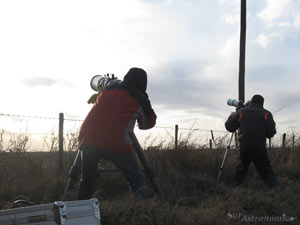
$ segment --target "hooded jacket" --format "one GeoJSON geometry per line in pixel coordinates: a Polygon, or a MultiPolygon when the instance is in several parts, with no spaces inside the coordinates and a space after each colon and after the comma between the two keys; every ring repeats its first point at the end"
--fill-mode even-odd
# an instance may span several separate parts
{"type": "Polygon", "coordinates": [[[143,69],[137,68],[131,68],[125,76],[122,83],[115,83],[106,87],[99,95],[94,105],[81,126],[79,136],[79,143],[80,145],[84,144],[98,148],[115,152],[131,154],[135,153],[128,133],[133,131],[136,122],[136,120],[140,129],[149,129],[155,126],[156,120],[156,115],[152,107],[147,94],[146,95],[147,79],[147,74],[143,69]]]}
{"type": "Polygon", "coordinates": [[[249,106],[241,108],[241,109],[229,116],[228,120],[226,121],[225,126],[228,131],[233,132],[240,128],[240,135],[239,139],[240,143],[240,149],[264,149],[266,145],[266,138],[272,138],[276,133],[276,125],[273,118],[272,114],[267,110],[263,108],[263,98],[253,96],[253,97],[249,106]]]}

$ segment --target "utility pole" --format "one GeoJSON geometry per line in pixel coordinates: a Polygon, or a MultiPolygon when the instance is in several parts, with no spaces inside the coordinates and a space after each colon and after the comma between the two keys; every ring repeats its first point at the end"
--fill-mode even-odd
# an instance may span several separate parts
{"type": "Polygon", "coordinates": [[[241,0],[241,7],[240,26],[240,46],[239,65],[239,90],[238,88],[239,94],[239,100],[245,101],[245,60],[246,40],[246,0],[241,0]]]}
{"type": "MultiPolygon", "coordinates": [[[[238,89],[238,99],[243,101],[244,103],[245,101],[245,62],[246,42],[246,0],[241,0],[240,22],[240,44],[239,63],[239,70],[238,89]]],[[[239,154],[239,145],[237,145],[236,150],[237,148],[236,154],[237,152],[237,164],[240,157],[239,154]]],[[[238,130],[238,135],[240,135],[240,130],[238,130]]]]}

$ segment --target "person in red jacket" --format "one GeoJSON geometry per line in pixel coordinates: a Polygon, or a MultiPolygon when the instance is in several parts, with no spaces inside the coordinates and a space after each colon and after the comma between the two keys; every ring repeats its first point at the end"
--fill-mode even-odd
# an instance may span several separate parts
{"type": "Polygon", "coordinates": [[[121,83],[114,83],[105,87],[105,89],[101,91],[94,104],[84,121],[80,129],[79,138],[78,138],[80,147],[82,164],[82,173],[78,189],[77,198],[79,200],[88,199],[92,197],[94,183],[97,172],[98,160],[101,158],[112,161],[119,170],[121,170],[130,187],[132,195],[142,198],[147,198],[147,192],[144,177],[138,165],[138,161],[129,135],[134,130],[136,120],[140,129],[149,129],[155,126],[157,116],[153,110],[146,91],[147,85],[147,74],[142,68],[131,68],[125,76],[121,83]]]}

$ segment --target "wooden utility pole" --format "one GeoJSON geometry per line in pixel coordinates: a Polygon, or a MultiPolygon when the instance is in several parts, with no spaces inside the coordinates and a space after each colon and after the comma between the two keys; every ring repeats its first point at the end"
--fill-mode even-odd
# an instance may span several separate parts
{"type": "MultiPolygon", "coordinates": [[[[238,88],[238,99],[243,101],[244,103],[245,101],[245,62],[246,42],[246,0],[241,0],[241,4],[240,21],[240,43],[239,62],[239,69],[238,88]]],[[[239,151],[235,151],[237,152],[237,164],[240,157],[239,155],[239,151]]],[[[240,134],[240,130],[238,130],[238,135],[240,134]]],[[[238,147],[235,149],[239,149],[239,144],[238,147]]]]}
{"type": "Polygon", "coordinates": [[[246,40],[246,0],[241,0],[241,8],[240,27],[240,46],[239,65],[239,90],[238,88],[239,94],[239,100],[245,101],[245,60],[246,40]]]}

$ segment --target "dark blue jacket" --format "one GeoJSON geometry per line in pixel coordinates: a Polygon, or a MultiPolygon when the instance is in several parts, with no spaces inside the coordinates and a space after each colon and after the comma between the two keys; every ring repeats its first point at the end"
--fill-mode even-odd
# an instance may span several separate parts
{"type": "Polygon", "coordinates": [[[229,116],[225,124],[226,129],[231,132],[233,132],[240,128],[240,135],[239,139],[240,143],[240,149],[260,149],[265,148],[266,144],[266,138],[272,138],[276,133],[276,125],[273,118],[272,113],[265,109],[261,105],[253,103],[252,102],[249,106],[241,108],[241,109],[229,116]]]}

